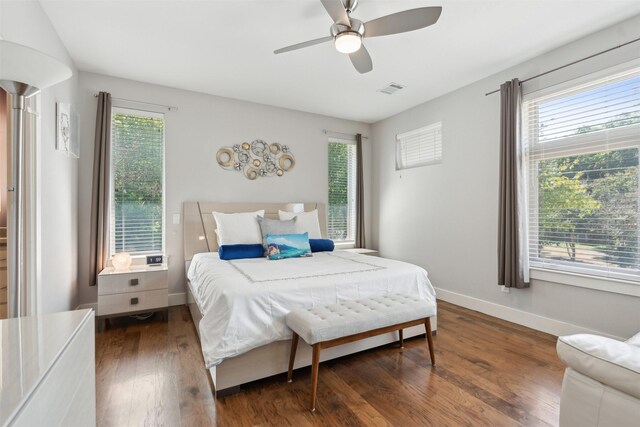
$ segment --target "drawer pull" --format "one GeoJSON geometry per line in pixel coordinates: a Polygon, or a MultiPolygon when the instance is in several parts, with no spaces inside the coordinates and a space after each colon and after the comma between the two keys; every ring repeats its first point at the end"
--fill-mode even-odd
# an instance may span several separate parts
{"type": "Polygon", "coordinates": [[[130,304],[133,305],[134,305],[138,304],[139,300],[139,298],[137,297],[133,298],[130,299],[130,304]]]}
{"type": "Polygon", "coordinates": [[[130,280],[130,286],[137,286],[139,284],[139,280],[138,278],[134,278],[130,280]]]}

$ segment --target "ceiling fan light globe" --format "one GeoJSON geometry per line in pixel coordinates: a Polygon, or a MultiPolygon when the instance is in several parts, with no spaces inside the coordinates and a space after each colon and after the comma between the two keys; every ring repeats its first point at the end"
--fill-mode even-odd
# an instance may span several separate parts
{"type": "Polygon", "coordinates": [[[354,31],[347,31],[336,35],[334,40],[335,48],[341,53],[348,54],[353,53],[359,50],[362,45],[361,34],[354,31]]]}

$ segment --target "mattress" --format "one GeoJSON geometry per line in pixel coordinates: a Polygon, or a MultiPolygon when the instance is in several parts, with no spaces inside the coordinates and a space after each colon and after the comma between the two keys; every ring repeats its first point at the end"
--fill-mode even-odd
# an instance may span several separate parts
{"type": "Polygon", "coordinates": [[[286,327],[285,317],[288,312],[297,309],[332,304],[345,300],[352,300],[398,293],[435,303],[435,291],[424,269],[408,263],[342,251],[315,253],[311,257],[287,259],[274,261],[260,258],[227,261],[220,260],[217,253],[201,253],[194,256],[187,273],[192,293],[202,315],[202,319],[198,325],[204,358],[207,368],[215,366],[227,359],[279,340],[291,339],[291,331],[286,327]]]}

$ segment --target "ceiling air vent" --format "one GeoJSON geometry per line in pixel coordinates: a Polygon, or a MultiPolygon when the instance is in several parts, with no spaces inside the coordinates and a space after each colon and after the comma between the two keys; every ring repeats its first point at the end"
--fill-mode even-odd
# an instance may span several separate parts
{"type": "Polygon", "coordinates": [[[391,83],[385,87],[377,91],[379,92],[390,95],[399,90],[403,89],[405,86],[393,82],[391,83]]]}

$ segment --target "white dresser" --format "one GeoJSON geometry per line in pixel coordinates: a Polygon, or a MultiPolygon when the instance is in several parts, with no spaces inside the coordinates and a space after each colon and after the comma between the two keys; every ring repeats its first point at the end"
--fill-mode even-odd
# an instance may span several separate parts
{"type": "Polygon", "coordinates": [[[168,266],[164,264],[157,266],[148,266],[144,265],[134,266],[127,270],[118,271],[110,267],[103,270],[98,277],[98,299],[97,314],[99,321],[99,330],[102,330],[104,320],[113,317],[156,311],[163,311],[165,321],[167,320],[168,300],[168,266]]]}
{"type": "Polygon", "coordinates": [[[95,355],[94,314],[92,310],[78,310],[39,316],[5,320],[0,321],[1,358],[0,385],[0,426],[94,426],[96,422],[95,355]]]}

